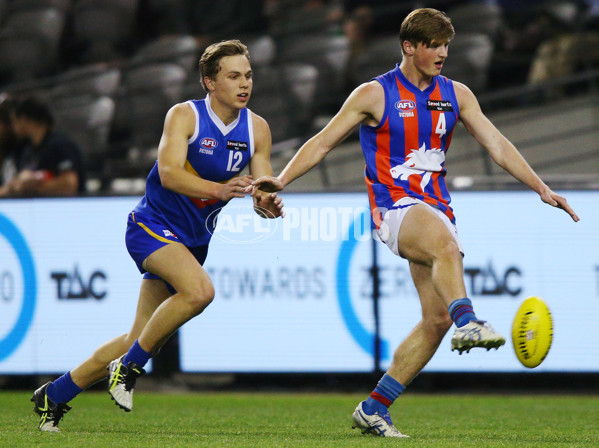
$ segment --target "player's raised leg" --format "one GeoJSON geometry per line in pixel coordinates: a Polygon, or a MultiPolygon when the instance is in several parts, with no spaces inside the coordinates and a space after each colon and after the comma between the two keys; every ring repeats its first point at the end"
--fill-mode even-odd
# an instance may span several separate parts
{"type": "MultiPolygon", "coordinates": [[[[392,232],[398,232],[397,246],[399,254],[409,260],[412,277],[420,298],[422,310],[422,319],[395,351],[393,361],[388,371],[381,379],[368,399],[359,404],[352,417],[354,427],[361,428],[362,432],[387,437],[405,437],[392,424],[388,409],[408,385],[430,360],[453,322],[459,327],[463,327],[474,321],[478,322],[466,293],[463,278],[462,255],[457,237],[457,232],[451,223],[438,215],[435,210],[424,204],[416,204],[403,211],[397,210],[390,213],[403,213],[403,218],[391,220],[399,228],[391,228],[392,232]],[[429,236],[422,239],[423,232],[429,236]]],[[[466,338],[463,340],[472,347],[481,342],[475,338],[466,338]]],[[[498,339],[502,336],[495,334],[498,339]]]]}
{"type": "Polygon", "coordinates": [[[452,338],[452,350],[458,350],[460,354],[464,351],[469,352],[473,347],[497,348],[505,343],[505,338],[484,321],[478,319],[474,312],[471,300],[467,296],[463,276],[463,267],[462,256],[455,228],[450,222],[425,204],[419,204],[411,207],[402,222],[398,240],[399,253],[412,262],[429,266],[432,274],[431,280],[437,293],[446,305],[451,319],[456,324],[456,329],[452,338]],[[423,238],[424,233],[427,237],[423,238]]]}
{"type": "Polygon", "coordinates": [[[179,243],[172,243],[162,247],[148,256],[144,263],[144,269],[159,276],[173,286],[177,292],[164,301],[156,310],[143,329],[139,337],[122,357],[112,361],[109,366],[109,392],[116,404],[127,412],[131,410],[133,405],[133,395],[136,379],[145,373],[143,368],[150,358],[155,355],[170,336],[183,324],[203,311],[211,302],[214,296],[214,290],[211,280],[198,261],[186,247],[179,243]]]}
{"type": "Polygon", "coordinates": [[[130,331],[107,342],[101,346],[86,360],[71,371],[67,372],[55,381],[47,383],[35,391],[31,399],[34,404],[34,410],[40,417],[38,428],[43,431],[58,432],[58,425],[64,414],[72,408],[66,404],[82,391],[106,376],[106,368],[110,361],[126,352],[133,342],[137,339],[156,308],[170,295],[163,281],[159,280],[143,280],[141,287],[134,322],[130,331]]]}

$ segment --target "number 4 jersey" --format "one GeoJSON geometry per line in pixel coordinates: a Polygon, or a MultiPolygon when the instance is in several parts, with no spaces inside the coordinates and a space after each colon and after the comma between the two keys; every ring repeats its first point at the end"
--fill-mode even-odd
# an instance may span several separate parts
{"type": "MultiPolygon", "coordinates": [[[[205,99],[185,102],[194,111],[196,122],[194,134],[188,139],[188,151],[184,169],[196,177],[215,182],[224,183],[237,176],[246,167],[254,153],[254,142],[251,111],[247,108],[241,109],[237,119],[226,126],[210,107],[209,96],[205,99]]],[[[189,247],[193,247],[208,244],[215,227],[218,214],[226,202],[214,199],[191,198],[167,189],[162,186],[156,162],[147,179],[146,193],[133,212],[152,213],[157,215],[170,225],[180,242],[189,247]]]]}
{"type": "Polygon", "coordinates": [[[372,210],[390,210],[403,197],[414,197],[440,209],[455,224],[455,217],[449,204],[451,200],[445,180],[445,154],[450,144],[454,128],[459,117],[459,108],[452,81],[442,76],[434,76],[430,86],[422,91],[412,84],[402,73],[398,66],[394,69],[374,79],[383,86],[385,94],[385,110],[381,122],[375,127],[360,125],[360,140],[366,162],[365,178],[372,210]]]}

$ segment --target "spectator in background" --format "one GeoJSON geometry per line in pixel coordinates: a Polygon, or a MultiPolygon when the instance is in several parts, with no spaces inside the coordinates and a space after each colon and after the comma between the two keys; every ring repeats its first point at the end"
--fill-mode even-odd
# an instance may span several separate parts
{"type": "Polygon", "coordinates": [[[489,85],[493,85],[495,89],[522,85],[528,83],[541,82],[550,78],[549,73],[562,71],[563,64],[570,56],[562,51],[567,47],[563,43],[569,39],[561,40],[565,36],[572,36],[581,25],[577,18],[582,7],[581,0],[537,0],[533,2],[523,2],[519,0],[496,0],[503,13],[503,25],[495,42],[495,52],[492,64],[495,68],[489,74],[489,85]]]}
{"type": "Polygon", "coordinates": [[[17,164],[20,151],[20,146],[17,138],[12,128],[11,117],[14,106],[14,101],[4,94],[0,100],[0,197],[5,196],[7,192],[9,183],[15,176],[18,169],[17,164]]]}
{"type": "MultiPolygon", "coordinates": [[[[599,34],[596,27],[599,10],[599,3],[595,0],[588,0],[587,4],[575,1],[561,1],[549,4],[542,16],[545,20],[546,27],[552,31],[547,36],[539,45],[534,55],[528,76],[528,82],[533,85],[569,75],[586,65],[591,67],[599,62],[599,51],[597,50],[599,42],[599,34]]],[[[553,89],[550,94],[558,94],[559,90],[553,89]]]]}
{"type": "Polygon", "coordinates": [[[17,138],[23,140],[23,147],[17,163],[19,170],[15,177],[7,183],[2,192],[3,196],[37,196],[70,195],[85,192],[85,176],[80,148],[68,137],[54,130],[54,120],[47,106],[33,97],[28,97],[16,102],[11,114],[11,122],[13,130],[17,138]]]}

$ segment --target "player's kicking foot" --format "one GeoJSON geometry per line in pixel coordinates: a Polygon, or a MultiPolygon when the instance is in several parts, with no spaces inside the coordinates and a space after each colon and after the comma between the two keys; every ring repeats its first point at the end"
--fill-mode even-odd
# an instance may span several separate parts
{"type": "Polygon", "coordinates": [[[39,431],[54,432],[60,432],[58,425],[63,416],[72,408],[64,403],[56,404],[47,397],[46,390],[50,382],[48,382],[35,391],[30,401],[34,403],[34,410],[40,417],[40,421],[38,427],[39,431]]]}
{"type": "Polygon", "coordinates": [[[108,367],[109,379],[108,391],[116,405],[128,412],[132,411],[133,403],[133,394],[135,385],[137,378],[145,374],[145,370],[133,362],[129,362],[126,367],[123,363],[124,356],[111,362],[108,367]]]}
{"type": "Polygon", "coordinates": [[[393,424],[389,413],[388,412],[381,414],[377,411],[373,416],[365,413],[362,406],[364,402],[360,402],[356,408],[352,416],[352,428],[359,428],[363,434],[370,434],[383,437],[408,438],[409,436],[401,433],[393,424]]]}
{"type": "Polygon", "coordinates": [[[505,337],[498,333],[489,325],[485,321],[473,320],[464,326],[456,329],[451,341],[451,351],[458,350],[460,355],[465,351],[468,353],[473,347],[482,347],[488,350],[492,348],[496,349],[505,344],[505,337]]]}

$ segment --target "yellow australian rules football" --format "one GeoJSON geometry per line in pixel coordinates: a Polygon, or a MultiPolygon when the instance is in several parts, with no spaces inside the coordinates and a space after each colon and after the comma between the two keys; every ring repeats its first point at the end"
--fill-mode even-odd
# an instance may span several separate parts
{"type": "Polygon", "coordinates": [[[546,357],[552,344],[553,330],[552,316],[545,302],[541,299],[537,297],[528,297],[520,306],[515,316],[512,327],[512,340],[515,353],[519,361],[527,368],[534,368],[540,365],[546,357]]]}

